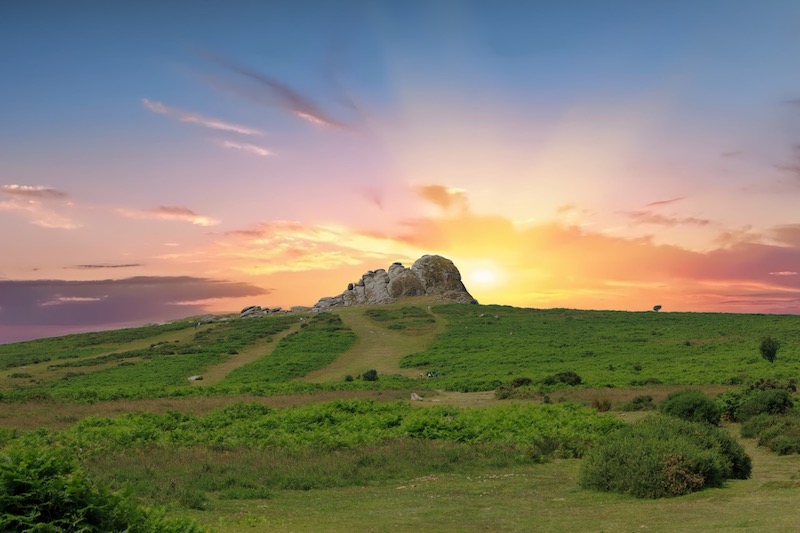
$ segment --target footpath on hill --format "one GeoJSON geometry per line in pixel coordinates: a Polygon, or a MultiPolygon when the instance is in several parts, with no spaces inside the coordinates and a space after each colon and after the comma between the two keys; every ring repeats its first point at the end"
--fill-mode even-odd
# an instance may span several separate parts
{"type": "Polygon", "coordinates": [[[283,338],[299,329],[299,323],[269,337],[261,339],[241,350],[238,354],[234,355],[228,360],[218,365],[212,367],[202,374],[203,379],[191,383],[196,386],[206,386],[215,384],[220,382],[231,372],[235,369],[261,358],[269,356],[280,341],[283,338]]]}
{"type": "Polygon", "coordinates": [[[305,381],[320,382],[341,380],[347,375],[357,375],[374,368],[380,374],[397,374],[413,377],[418,376],[418,371],[413,369],[400,369],[400,361],[406,355],[422,351],[432,344],[445,327],[445,319],[433,313],[436,323],[432,329],[423,333],[411,333],[401,330],[391,330],[365,315],[366,308],[362,307],[335,309],[345,325],[351,328],[357,336],[357,340],[352,347],[342,354],[331,364],[319,370],[310,373],[301,379],[305,381]]]}

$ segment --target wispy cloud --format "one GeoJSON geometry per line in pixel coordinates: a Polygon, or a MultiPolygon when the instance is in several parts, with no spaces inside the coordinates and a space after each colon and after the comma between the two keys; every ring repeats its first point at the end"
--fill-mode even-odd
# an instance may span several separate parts
{"type": "Polygon", "coordinates": [[[798,272],[794,271],[779,271],[775,272],[770,272],[769,274],[773,276],[794,276],[798,275],[798,272]]]}
{"type": "Polygon", "coordinates": [[[241,95],[256,99],[262,102],[275,104],[300,119],[315,124],[340,128],[348,128],[348,125],[332,117],[317,104],[297,90],[265,74],[236,62],[219,54],[208,51],[201,51],[201,55],[207,59],[231,72],[240,76],[253,83],[256,90],[244,88],[238,85],[225,84],[241,95]]]}
{"type": "Polygon", "coordinates": [[[272,155],[272,152],[263,147],[248,143],[241,143],[227,140],[220,143],[225,148],[241,150],[256,155],[264,157],[272,155]]]}
{"type": "Polygon", "coordinates": [[[30,223],[37,226],[50,229],[61,229],[72,230],[82,227],[79,223],[37,200],[24,200],[20,198],[13,198],[10,200],[4,201],[0,201],[0,211],[17,212],[22,214],[29,219],[30,223]]]}
{"type": "Polygon", "coordinates": [[[64,268],[87,270],[92,269],[107,269],[130,268],[144,266],[140,263],[130,263],[128,264],[82,264],[69,267],[64,268]]]}
{"type": "Polygon", "coordinates": [[[659,207],[676,203],[685,199],[685,197],[676,197],[671,199],[655,201],[647,204],[645,207],[659,207]]]}
{"type": "Polygon", "coordinates": [[[696,217],[681,217],[669,216],[643,211],[630,211],[624,213],[636,224],[644,224],[666,226],[690,225],[703,226],[709,225],[712,222],[708,219],[696,217]]]}
{"type": "Polygon", "coordinates": [[[190,223],[201,226],[212,226],[220,223],[219,221],[210,217],[200,215],[185,207],[177,206],[161,206],[151,209],[143,210],[124,208],[117,209],[118,213],[129,218],[150,219],[170,220],[190,222],[190,223]]]}
{"type": "Polygon", "coordinates": [[[35,185],[37,186],[13,184],[6,184],[1,186],[0,185],[0,190],[7,194],[22,197],[44,199],[66,199],[70,196],[65,192],[48,187],[35,185]]]}
{"type": "Polygon", "coordinates": [[[256,136],[263,135],[262,131],[251,127],[204,116],[196,113],[189,112],[176,108],[170,107],[160,102],[143,98],[141,101],[144,108],[154,113],[167,115],[181,122],[195,124],[211,129],[235,133],[243,135],[256,136]]]}

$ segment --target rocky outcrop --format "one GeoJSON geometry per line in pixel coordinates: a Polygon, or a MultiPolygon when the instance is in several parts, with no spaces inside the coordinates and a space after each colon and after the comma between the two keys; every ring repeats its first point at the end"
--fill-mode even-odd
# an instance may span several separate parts
{"type": "Polygon", "coordinates": [[[403,297],[427,295],[434,295],[446,300],[459,303],[477,303],[462,283],[460,273],[452,261],[437,255],[424,255],[413,264],[411,268],[407,268],[398,262],[393,263],[388,270],[381,269],[365,273],[358,282],[348,284],[346,290],[338,296],[321,298],[314,307],[317,311],[332,307],[383,304],[392,303],[403,297]]]}

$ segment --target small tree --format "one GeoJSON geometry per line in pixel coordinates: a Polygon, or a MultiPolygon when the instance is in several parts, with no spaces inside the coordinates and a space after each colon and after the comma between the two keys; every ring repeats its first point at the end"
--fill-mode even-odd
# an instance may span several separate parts
{"type": "Polygon", "coordinates": [[[377,381],[378,379],[378,374],[377,370],[373,369],[370,369],[362,374],[362,379],[365,381],[377,381]]]}
{"type": "Polygon", "coordinates": [[[776,360],[777,353],[780,347],[780,342],[769,335],[761,340],[760,347],[760,352],[763,358],[767,360],[768,362],[772,363],[776,360]]]}

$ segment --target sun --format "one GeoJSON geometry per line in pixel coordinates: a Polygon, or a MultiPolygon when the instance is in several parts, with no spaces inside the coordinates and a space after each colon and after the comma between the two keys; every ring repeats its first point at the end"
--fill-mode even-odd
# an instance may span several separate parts
{"type": "Polygon", "coordinates": [[[498,283],[498,276],[495,270],[484,268],[471,271],[468,275],[468,280],[472,283],[482,285],[492,285],[498,283]]]}

